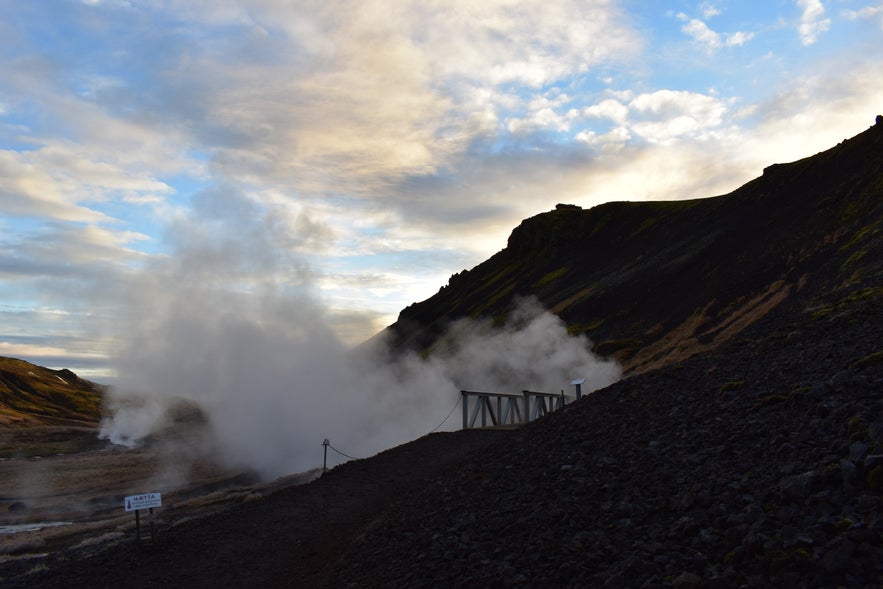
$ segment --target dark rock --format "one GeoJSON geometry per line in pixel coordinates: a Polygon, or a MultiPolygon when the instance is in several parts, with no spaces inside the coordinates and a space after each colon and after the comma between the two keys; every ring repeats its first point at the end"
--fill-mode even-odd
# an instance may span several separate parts
{"type": "Polygon", "coordinates": [[[869,448],[867,444],[863,442],[860,441],[850,444],[849,451],[849,457],[852,462],[856,463],[862,460],[867,452],[869,448]]]}
{"type": "Polygon", "coordinates": [[[822,560],[822,564],[827,572],[832,573],[845,571],[850,565],[850,561],[855,551],[855,544],[851,541],[845,538],[838,538],[831,543],[827,548],[822,560]]]}

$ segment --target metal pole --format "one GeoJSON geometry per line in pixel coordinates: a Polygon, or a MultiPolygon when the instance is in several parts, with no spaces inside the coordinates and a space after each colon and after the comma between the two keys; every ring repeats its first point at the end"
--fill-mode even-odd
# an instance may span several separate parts
{"type": "Polygon", "coordinates": [[[465,390],[461,390],[462,402],[462,406],[463,430],[468,429],[468,400],[469,396],[465,390]]]}
{"type": "Polygon", "coordinates": [[[328,446],[330,443],[328,439],[327,438],[323,440],[324,453],[323,462],[323,475],[327,470],[327,452],[328,446]]]}

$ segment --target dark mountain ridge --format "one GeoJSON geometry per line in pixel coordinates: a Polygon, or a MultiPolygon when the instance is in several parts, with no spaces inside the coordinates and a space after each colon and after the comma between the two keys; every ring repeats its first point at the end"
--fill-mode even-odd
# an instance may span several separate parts
{"type": "Polygon", "coordinates": [[[588,334],[601,355],[613,355],[622,362],[628,375],[665,365],[726,342],[781,302],[799,295],[806,301],[841,290],[845,297],[860,275],[879,274],[879,265],[869,268],[859,263],[863,259],[880,259],[879,235],[883,184],[883,117],[877,117],[876,126],[826,151],[795,162],[768,166],[761,176],[727,195],[704,199],[657,202],[611,202],[585,210],[569,204],[525,220],[511,233],[506,248],[472,269],[457,274],[433,297],[405,308],[386,332],[395,347],[429,351],[451,322],[463,317],[503,319],[517,296],[534,296],[567,323],[571,332],[588,334]],[[818,272],[825,264],[837,267],[833,272],[818,272]]]}

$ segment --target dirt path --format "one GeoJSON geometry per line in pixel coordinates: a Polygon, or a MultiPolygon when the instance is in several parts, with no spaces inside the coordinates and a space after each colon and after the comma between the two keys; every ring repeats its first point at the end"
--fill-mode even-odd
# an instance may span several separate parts
{"type": "Polygon", "coordinates": [[[433,434],[365,460],[348,462],[307,485],[283,489],[264,497],[246,501],[231,508],[220,516],[209,517],[160,528],[155,546],[145,538],[139,551],[134,539],[98,552],[72,551],[47,557],[44,570],[4,579],[4,587],[133,587],[181,586],[194,587],[317,587],[327,583],[336,563],[381,514],[392,498],[419,488],[436,472],[468,458],[469,453],[506,436],[506,431],[466,431],[433,434]]]}

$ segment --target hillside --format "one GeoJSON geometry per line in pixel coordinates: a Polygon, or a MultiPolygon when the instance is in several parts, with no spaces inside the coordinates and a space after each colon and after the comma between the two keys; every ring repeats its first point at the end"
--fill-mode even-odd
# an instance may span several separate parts
{"type": "Polygon", "coordinates": [[[109,546],[87,540],[76,548],[0,564],[0,579],[6,587],[334,587],[521,587],[879,588],[883,572],[883,259],[880,235],[883,188],[883,116],[876,126],[830,150],[798,162],[769,167],[761,177],[726,196],[678,203],[612,203],[586,211],[566,206],[527,220],[513,232],[506,249],[472,270],[456,275],[435,297],[406,309],[388,334],[398,346],[429,351],[448,321],[464,316],[501,317],[516,295],[533,294],[567,321],[573,332],[590,334],[599,352],[617,355],[630,371],[625,379],[516,430],[485,430],[432,434],[366,459],[347,462],[308,484],[255,494],[214,516],[175,519],[161,510],[157,544],[137,550],[131,536],[109,546]]]}
{"type": "Polygon", "coordinates": [[[454,275],[435,296],[406,308],[386,332],[395,346],[428,352],[450,322],[463,317],[504,317],[516,296],[534,296],[566,322],[571,332],[589,335],[599,355],[612,355],[622,362],[627,374],[654,369],[721,345],[788,299],[797,298],[820,311],[850,296],[880,296],[882,254],[879,237],[883,207],[883,117],[877,117],[876,126],[824,152],[792,163],[768,166],[761,176],[729,194],[713,198],[670,202],[612,202],[586,210],[568,204],[526,220],[512,232],[506,248],[474,268],[454,275]],[[858,293],[859,283],[868,283],[873,292],[858,293]]]}
{"type": "Polygon", "coordinates": [[[0,357],[0,427],[17,427],[43,425],[97,426],[101,416],[101,405],[103,390],[101,386],[79,377],[69,370],[51,370],[19,359],[0,357]]]}

